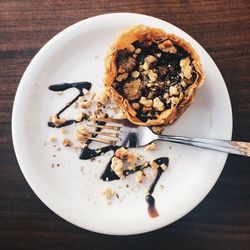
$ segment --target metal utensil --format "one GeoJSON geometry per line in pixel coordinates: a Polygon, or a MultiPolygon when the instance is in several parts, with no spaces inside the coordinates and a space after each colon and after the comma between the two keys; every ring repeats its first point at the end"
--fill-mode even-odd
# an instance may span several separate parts
{"type": "Polygon", "coordinates": [[[187,145],[219,151],[228,153],[241,155],[250,157],[250,142],[244,142],[225,140],[215,139],[195,138],[191,138],[183,136],[161,135],[155,134],[149,127],[141,126],[136,126],[130,123],[126,120],[117,119],[111,118],[102,118],[94,121],[105,122],[110,122],[120,124],[118,125],[108,125],[88,124],[88,126],[101,129],[101,131],[92,133],[96,134],[101,135],[101,138],[97,137],[88,137],[87,139],[107,144],[116,146],[131,147],[142,147],[147,145],[157,140],[159,140],[176,143],[187,145]]]}

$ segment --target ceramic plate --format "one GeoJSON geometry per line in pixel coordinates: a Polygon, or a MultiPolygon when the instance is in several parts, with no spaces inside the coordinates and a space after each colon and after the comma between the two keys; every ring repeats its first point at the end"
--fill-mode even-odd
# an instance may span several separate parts
{"type": "MultiPolygon", "coordinates": [[[[193,209],[209,192],[217,180],[222,170],[228,154],[208,150],[161,142],[157,143],[157,151],[144,153],[142,149],[135,150],[149,160],[165,156],[170,158],[169,168],[165,171],[156,188],[154,195],[160,216],[153,219],[147,214],[147,205],[145,201],[145,192],[150,184],[149,179],[139,185],[135,184],[134,175],[122,180],[107,183],[100,180],[100,176],[112,153],[108,153],[93,161],[83,161],[78,159],[79,153],[72,148],[64,148],[61,143],[64,137],[59,130],[47,127],[48,117],[57,111],[77,93],[72,90],[67,90],[61,97],[47,89],[50,84],[66,82],[89,81],[93,84],[93,91],[100,91],[103,85],[104,57],[111,43],[123,29],[133,25],[143,24],[161,28],[169,33],[173,33],[189,41],[200,56],[206,78],[204,85],[198,90],[195,101],[190,107],[173,125],[169,126],[165,132],[172,134],[199,137],[225,139],[231,139],[232,127],[232,116],[230,100],[226,86],[220,72],[212,59],[199,43],[182,30],[171,24],[156,18],[143,15],[127,13],[117,13],[98,16],[87,19],[73,25],[61,32],[44,45],[31,62],[22,78],[16,94],[13,110],[12,123],[13,140],[16,154],[20,167],[28,183],[39,198],[53,211],[66,220],[85,229],[101,233],[119,235],[126,235],[146,232],[163,227],[179,219],[193,209]],[[115,196],[112,200],[112,204],[107,204],[101,192],[106,186],[117,192],[119,199],[115,196]],[[58,139],[53,143],[45,143],[49,135],[55,135],[58,139]]],[[[67,116],[74,116],[74,109],[67,111],[67,116]]],[[[73,125],[67,130],[70,135],[75,127],[73,125]]]]}

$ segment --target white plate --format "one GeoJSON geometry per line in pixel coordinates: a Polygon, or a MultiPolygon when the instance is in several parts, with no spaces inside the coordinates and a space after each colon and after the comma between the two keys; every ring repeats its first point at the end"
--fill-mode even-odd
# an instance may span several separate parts
{"type": "Polygon", "coordinates": [[[201,149],[167,143],[158,143],[157,151],[144,154],[142,150],[137,150],[145,155],[146,159],[152,159],[167,155],[170,159],[169,169],[165,172],[156,188],[154,195],[160,216],[154,219],[150,218],[147,213],[147,207],[144,199],[146,188],[150,185],[149,180],[136,187],[133,175],[121,181],[105,183],[98,179],[104,168],[104,162],[108,160],[110,153],[101,157],[102,163],[78,160],[79,153],[69,148],[63,149],[59,153],[51,144],[43,145],[49,135],[56,134],[59,139],[55,144],[60,145],[63,137],[58,130],[46,127],[47,121],[50,114],[54,113],[74,95],[72,90],[60,97],[48,90],[48,86],[53,83],[81,81],[87,80],[93,83],[93,90],[101,89],[104,65],[103,60],[109,46],[120,31],[124,28],[138,24],[143,24],[162,28],[170,33],[174,33],[189,41],[199,54],[203,65],[206,77],[205,84],[198,90],[196,100],[174,125],[168,127],[167,132],[171,134],[211,138],[231,139],[232,127],[232,117],[230,100],[225,83],[216,65],[204,49],[190,36],[178,28],[164,21],[149,16],[126,13],[117,13],[98,16],[84,20],[69,27],[58,34],[43,47],[34,58],[24,73],[17,91],[13,108],[12,127],[13,139],[15,150],[20,167],[27,181],[38,197],[54,212],[69,222],[86,229],[100,233],[122,235],[135,234],[151,231],[167,225],[179,219],[190,211],[207,195],[220,175],[228,154],[201,149]],[[101,193],[105,186],[110,187],[118,192],[120,199],[114,198],[111,205],[107,205],[101,193]],[[51,163],[59,163],[60,167],[50,168],[51,163]],[[93,54],[99,55],[97,59],[93,59],[93,54]],[[160,185],[166,187],[161,190],[160,185]],[[130,187],[126,188],[128,182],[130,187]]]}

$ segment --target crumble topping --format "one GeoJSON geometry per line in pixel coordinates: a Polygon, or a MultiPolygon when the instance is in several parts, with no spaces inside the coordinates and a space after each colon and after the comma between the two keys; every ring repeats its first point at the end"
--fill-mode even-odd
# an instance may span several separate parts
{"type": "Polygon", "coordinates": [[[140,79],[136,79],[138,80],[134,80],[125,84],[124,87],[124,92],[126,96],[129,100],[132,100],[137,98],[141,95],[140,90],[141,85],[140,83],[140,79]]]}
{"type": "Polygon", "coordinates": [[[188,52],[167,38],[165,41],[143,41],[145,42],[136,41],[126,48],[117,51],[116,57],[117,75],[114,84],[115,90],[122,96],[127,99],[134,110],[137,110],[134,113],[138,119],[144,122],[157,119],[162,112],[166,110],[176,108],[182,99],[183,95],[196,80],[196,74],[193,70],[191,58],[188,52]]]}
{"type": "Polygon", "coordinates": [[[181,70],[184,75],[184,77],[187,77],[185,78],[190,79],[192,76],[191,71],[192,73],[192,68],[190,64],[190,60],[189,57],[185,57],[187,58],[181,60],[180,62],[181,70]]]}
{"type": "Polygon", "coordinates": [[[153,103],[153,107],[158,110],[161,111],[165,110],[164,109],[164,103],[158,98],[160,97],[156,97],[155,99],[154,97],[153,103]]]}
{"type": "Polygon", "coordinates": [[[164,41],[158,45],[158,47],[161,51],[166,52],[173,54],[177,52],[177,50],[173,44],[170,40],[166,40],[164,41]]]}

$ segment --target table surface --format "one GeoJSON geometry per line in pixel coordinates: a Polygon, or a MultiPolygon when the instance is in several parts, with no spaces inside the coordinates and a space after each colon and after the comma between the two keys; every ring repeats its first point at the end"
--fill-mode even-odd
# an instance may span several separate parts
{"type": "Polygon", "coordinates": [[[81,229],[61,219],[44,205],[33,192],[25,180],[20,170],[14,153],[11,135],[11,115],[14,96],[21,77],[32,58],[44,44],[56,34],[73,23],[92,16],[112,12],[135,12],[154,16],[174,24],[182,29],[199,41],[212,57],[221,71],[227,85],[232,103],[234,127],[233,132],[233,139],[250,141],[250,101],[250,2],[246,0],[224,1],[153,1],[149,0],[119,1],[110,0],[68,1],[28,1],[0,0],[0,160],[0,249],[134,249],[193,249],[250,249],[250,163],[249,158],[230,155],[222,174],[212,191],[195,209],[183,218],[169,226],[146,234],[122,237],[101,235],[81,229]]]}

